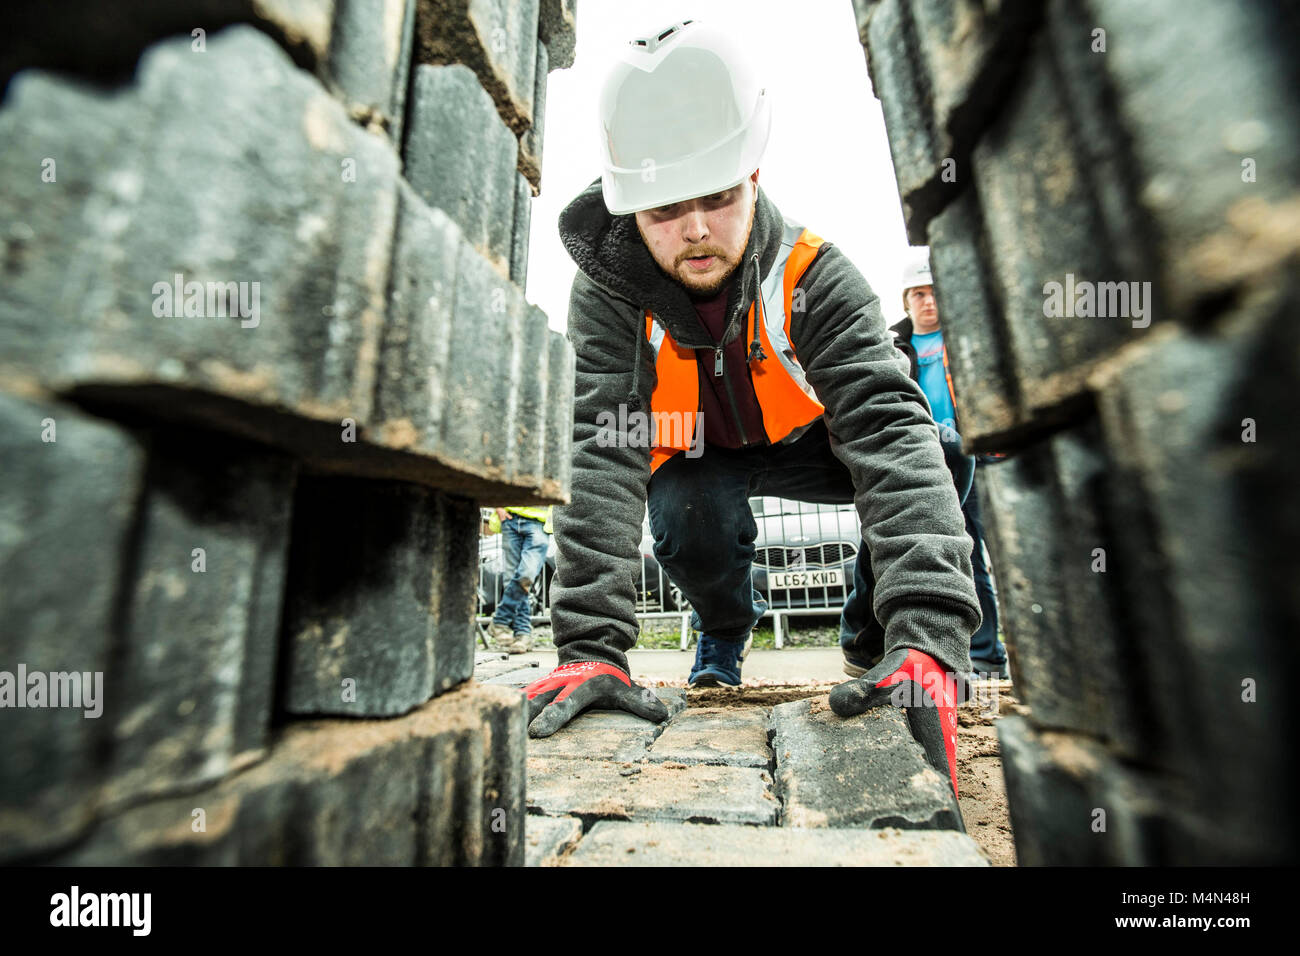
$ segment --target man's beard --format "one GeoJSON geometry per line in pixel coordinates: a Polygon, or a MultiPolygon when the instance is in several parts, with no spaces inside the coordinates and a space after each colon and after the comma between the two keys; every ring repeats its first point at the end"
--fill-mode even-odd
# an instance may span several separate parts
{"type": "MultiPolygon", "coordinates": [[[[682,255],[675,264],[675,269],[680,269],[686,259],[703,255],[713,255],[720,261],[729,264],[724,272],[704,286],[685,283],[677,272],[666,270],[652,254],[652,259],[663,274],[683,287],[692,300],[707,300],[715,297],[731,279],[740,263],[725,256],[717,246],[707,245],[691,250],[693,256],[682,255]]],[[[747,247],[755,216],[756,202],[751,202],[748,219],[741,248],[742,252],[747,247]]],[[[642,233],[642,240],[649,251],[649,244],[642,233]]],[[[637,223],[638,233],[641,227],[637,223]]]]}

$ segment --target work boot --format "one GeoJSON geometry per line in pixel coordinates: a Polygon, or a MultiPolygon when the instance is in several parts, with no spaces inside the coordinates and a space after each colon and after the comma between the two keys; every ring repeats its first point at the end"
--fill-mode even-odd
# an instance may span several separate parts
{"type": "Polygon", "coordinates": [[[973,670],[972,675],[975,679],[996,680],[1005,680],[1010,679],[1008,661],[997,662],[985,659],[971,658],[973,670]]]}
{"type": "Polygon", "coordinates": [[[741,682],[741,665],[752,645],[752,631],[743,642],[724,641],[701,634],[698,640],[696,659],[688,680],[688,687],[705,687],[722,686],[739,687],[741,682]]]}
{"type": "Polygon", "coordinates": [[[851,678],[856,678],[860,677],[877,664],[883,657],[883,651],[870,657],[862,657],[850,652],[848,648],[842,648],[844,663],[843,672],[851,678]]]}
{"type": "Polygon", "coordinates": [[[515,642],[510,630],[506,625],[493,621],[488,625],[487,634],[490,645],[495,649],[506,652],[512,653],[515,642]]]}
{"type": "Polygon", "coordinates": [[[531,634],[522,632],[516,632],[513,636],[513,646],[509,649],[509,653],[527,653],[531,647],[531,634]]]}

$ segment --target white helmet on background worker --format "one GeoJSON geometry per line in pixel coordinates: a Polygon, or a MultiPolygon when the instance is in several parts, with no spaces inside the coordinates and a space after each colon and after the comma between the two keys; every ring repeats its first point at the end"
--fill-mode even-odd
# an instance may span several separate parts
{"type": "Polygon", "coordinates": [[[923,257],[919,257],[912,260],[904,267],[902,275],[904,310],[908,310],[908,293],[911,289],[927,286],[934,286],[928,256],[928,249],[926,249],[923,257]]]}
{"type": "Polygon", "coordinates": [[[604,82],[599,106],[603,165],[602,184],[605,204],[612,215],[622,215],[716,193],[742,183],[757,168],[768,141],[771,122],[770,100],[753,67],[733,39],[716,27],[687,19],[669,26],[652,35],[631,40],[604,82]]]}

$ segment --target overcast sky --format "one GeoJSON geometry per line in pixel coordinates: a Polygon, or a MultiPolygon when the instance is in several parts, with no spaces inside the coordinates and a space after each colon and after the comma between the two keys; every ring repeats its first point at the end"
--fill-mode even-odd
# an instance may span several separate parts
{"type": "Polygon", "coordinates": [[[760,170],[759,183],[781,212],[837,245],[855,263],[880,298],[887,324],[901,319],[901,271],[908,258],[908,248],[881,109],[872,92],[850,0],[804,0],[799,4],[762,0],[578,0],[576,59],[572,69],[551,71],[547,90],[541,194],[533,199],[526,298],[547,312],[551,328],[563,331],[567,325],[568,297],[576,266],[559,241],[557,223],[561,210],[600,174],[598,96],[618,48],[633,37],[651,33],[680,19],[708,20],[731,28],[754,57],[773,102],[773,130],[760,170]]]}

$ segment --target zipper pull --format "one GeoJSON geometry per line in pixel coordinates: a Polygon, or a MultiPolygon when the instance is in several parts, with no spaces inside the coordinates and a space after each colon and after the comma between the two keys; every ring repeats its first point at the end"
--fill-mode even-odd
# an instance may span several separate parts
{"type": "Polygon", "coordinates": [[[716,346],[715,353],[714,377],[722,377],[724,372],[724,355],[722,346],[716,346]]]}

